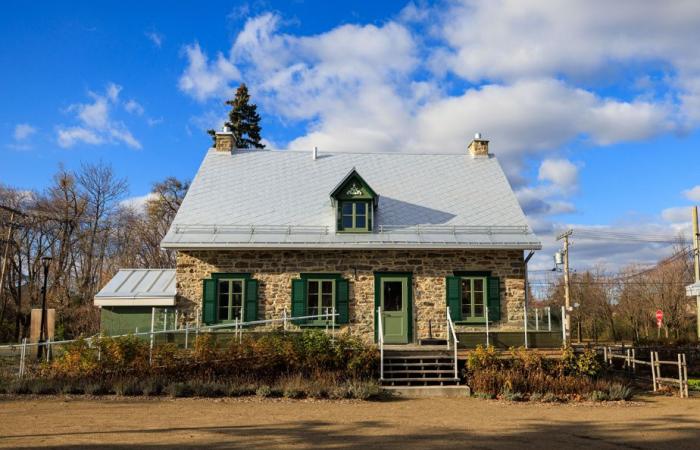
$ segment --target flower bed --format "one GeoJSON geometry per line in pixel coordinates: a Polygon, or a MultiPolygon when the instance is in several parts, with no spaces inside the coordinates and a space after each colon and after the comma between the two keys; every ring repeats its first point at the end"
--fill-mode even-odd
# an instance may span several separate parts
{"type": "Polygon", "coordinates": [[[617,378],[606,372],[593,351],[589,350],[576,356],[571,348],[564,348],[560,359],[546,359],[537,353],[511,349],[511,353],[506,357],[499,357],[493,347],[484,348],[480,346],[474,351],[469,353],[465,366],[464,375],[468,384],[476,396],[484,398],[497,398],[513,401],[523,401],[527,400],[548,402],[576,400],[604,401],[609,400],[629,400],[633,393],[631,386],[626,380],[617,378]]]}

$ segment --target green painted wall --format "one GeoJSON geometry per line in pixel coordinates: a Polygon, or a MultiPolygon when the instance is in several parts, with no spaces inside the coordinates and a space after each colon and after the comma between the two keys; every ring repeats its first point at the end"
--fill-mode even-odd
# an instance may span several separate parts
{"type": "MultiPolygon", "coordinates": [[[[152,311],[152,307],[138,306],[128,306],[106,307],[101,308],[101,320],[100,331],[107,335],[116,335],[134,333],[138,327],[139,332],[143,332],[150,331],[152,311]]],[[[164,308],[156,308],[155,327],[156,330],[162,330],[165,317],[164,308]]],[[[167,317],[168,325],[168,329],[172,329],[174,325],[174,310],[169,307],[167,317]]]]}

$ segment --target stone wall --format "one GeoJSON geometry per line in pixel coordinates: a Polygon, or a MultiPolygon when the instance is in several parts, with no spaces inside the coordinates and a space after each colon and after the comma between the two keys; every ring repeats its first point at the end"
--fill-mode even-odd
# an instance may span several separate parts
{"type": "MultiPolygon", "coordinates": [[[[414,341],[428,336],[428,324],[431,319],[434,337],[445,337],[446,304],[445,277],[456,271],[490,271],[501,280],[501,322],[492,329],[518,328],[522,320],[522,308],[524,299],[523,252],[518,250],[494,250],[472,251],[450,250],[433,251],[425,250],[260,250],[204,251],[179,251],[177,257],[177,306],[180,311],[189,311],[190,317],[202,303],[202,280],[217,272],[236,272],[249,273],[259,281],[259,318],[281,318],[284,310],[291,311],[291,279],[300,277],[300,273],[339,273],[350,282],[350,324],[344,329],[369,341],[373,339],[374,327],[374,271],[413,272],[413,307],[414,341]]],[[[458,331],[469,331],[468,327],[458,326],[458,331]]]]}

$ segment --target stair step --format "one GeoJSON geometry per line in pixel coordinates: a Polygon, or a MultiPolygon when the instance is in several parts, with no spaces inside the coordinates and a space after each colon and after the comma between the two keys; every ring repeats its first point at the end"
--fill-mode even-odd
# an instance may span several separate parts
{"type": "Polygon", "coordinates": [[[458,382],[460,378],[442,377],[435,377],[431,378],[384,378],[381,382],[458,382]]]}
{"type": "Polygon", "coordinates": [[[452,367],[454,365],[452,360],[451,362],[433,362],[421,363],[423,362],[415,363],[407,363],[409,362],[401,363],[395,363],[393,362],[389,363],[385,362],[383,367],[390,367],[394,366],[399,367],[413,367],[436,366],[448,366],[452,367]]]}
{"type": "Polygon", "coordinates": [[[434,356],[422,355],[406,355],[402,356],[392,355],[386,355],[385,353],[384,358],[386,360],[432,360],[437,361],[441,360],[446,361],[451,361],[455,358],[448,356],[438,356],[432,355],[434,356]]]}
{"type": "Polygon", "coordinates": [[[454,373],[454,370],[392,370],[386,370],[385,368],[385,373],[396,374],[404,373],[407,374],[440,374],[444,373],[449,374],[454,373]]]}

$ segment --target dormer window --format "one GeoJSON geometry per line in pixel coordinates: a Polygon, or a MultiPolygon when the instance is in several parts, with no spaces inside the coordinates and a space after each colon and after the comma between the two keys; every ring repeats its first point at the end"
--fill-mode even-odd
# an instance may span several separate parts
{"type": "Polygon", "coordinates": [[[337,217],[337,231],[355,233],[369,232],[373,231],[374,215],[375,210],[378,200],[378,196],[354,168],[337,186],[331,194],[337,217]]]}
{"type": "Polygon", "coordinates": [[[342,201],[340,206],[342,231],[363,232],[370,231],[369,226],[370,220],[369,213],[372,209],[369,201],[342,201]]]}

